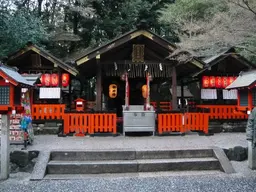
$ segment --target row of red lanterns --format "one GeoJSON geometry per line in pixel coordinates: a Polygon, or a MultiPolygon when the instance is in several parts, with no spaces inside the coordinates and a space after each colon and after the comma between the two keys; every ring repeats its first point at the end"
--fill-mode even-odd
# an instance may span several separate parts
{"type": "MultiPolygon", "coordinates": [[[[40,86],[50,86],[55,87],[59,86],[59,81],[60,79],[58,74],[42,74],[41,78],[40,79],[41,83],[40,86]]],[[[67,87],[69,84],[69,79],[70,81],[69,74],[65,73],[63,75],[62,73],[61,80],[61,84],[63,87],[67,87]]]]}
{"type": "Polygon", "coordinates": [[[202,87],[205,88],[225,88],[229,85],[234,82],[237,77],[229,76],[222,76],[224,77],[219,76],[215,77],[217,76],[203,76],[202,79],[202,87]]]}

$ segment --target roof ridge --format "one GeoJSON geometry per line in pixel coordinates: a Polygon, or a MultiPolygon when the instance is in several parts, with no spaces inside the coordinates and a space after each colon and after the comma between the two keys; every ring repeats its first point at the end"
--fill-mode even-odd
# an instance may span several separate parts
{"type": "Polygon", "coordinates": [[[0,63],[0,67],[3,67],[10,70],[17,72],[18,70],[18,68],[16,67],[14,68],[6,65],[2,63],[0,63]]]}

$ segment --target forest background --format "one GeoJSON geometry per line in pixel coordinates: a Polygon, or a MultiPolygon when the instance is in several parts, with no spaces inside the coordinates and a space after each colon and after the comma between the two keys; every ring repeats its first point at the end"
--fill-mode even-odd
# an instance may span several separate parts
{"type": "Polygon", "coordinates": [[[178,45],[181,50],[186,50],[201,58],[206,58],[221,52],[231,47],[235,47],[237,51],[243,55],[249,60],[256,63],[256,0],[250,0],[153,0],[0,0],[0,58],[3,59],[10,53],[22,47],[28,42],[32,42],[42,47],[65,61],[72,60],[75,56],[85,52],[90,49],[100,45],[118,36],[135,28],[142,20],[146,21],[149,29],[166,39],[178,45]]]}

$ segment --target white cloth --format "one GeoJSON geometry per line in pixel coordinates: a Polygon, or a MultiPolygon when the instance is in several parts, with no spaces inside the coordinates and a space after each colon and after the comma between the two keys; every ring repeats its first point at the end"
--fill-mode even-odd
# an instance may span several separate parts
{"type": "Polygon", "coordinates": [[[39,93],[39,98],[42,99],[60,99],[61,95],[61,89],[59,88],[40,88],[39,93]]]}
{"type": "Polygon", "coordinates": [[[217,99],[217,90],[215,89],[201,89],[201,99],[217,99]]]}
{"type": "Polygon", "coordinates": [[[237,98],[237,94],[238,94],[236,89],[232,90],[223,90],[223,99],[232,100],[238,99],[237,98]]]}

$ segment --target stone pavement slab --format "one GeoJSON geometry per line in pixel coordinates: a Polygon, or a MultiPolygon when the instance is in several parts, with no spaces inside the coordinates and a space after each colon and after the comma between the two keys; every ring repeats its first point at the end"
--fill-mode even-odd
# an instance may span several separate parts
{"type": "MultiPolygon", "coordinates": [[[[27,150],[51,151],[52,150],[75,150],[96,149],[133,149],[137,150],[170,149],[182,149],[207,148],[215,146],[222,148],[230,148],[235,146],[239,146],[246,147],[247,145],[245,133],[221,133],[210,136],[200,136],[197,134],[191,134],[183,136],[166,136],[162,137],[156,136],[131,137],[127,136],[127,137],[122,136],[114,137],[74,137],[59,137],[52,135],[43,135],[35,136],[35,140],[33,146],[29,146],[27,150]]],[[[12,148],[18,148],[21,146],[12,146],[12,148]]]]}

